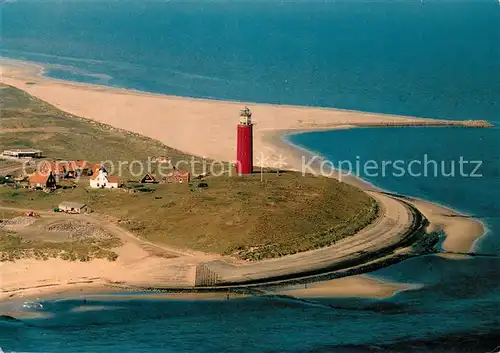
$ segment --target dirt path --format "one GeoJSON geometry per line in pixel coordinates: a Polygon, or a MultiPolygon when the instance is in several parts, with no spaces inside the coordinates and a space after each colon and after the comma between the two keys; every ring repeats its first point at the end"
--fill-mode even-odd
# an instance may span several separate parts
{"type": "Polygon", "coordinates": [[[163,245],[159,244],[155,244],[148,241],[135,235],[129,231],[112,222],[106,220],[106,217],[98,214],[69,214],[43,210],[37,210],[26,208],[8,207],[0,206],[0,210],[18,212],[25,212],[34,211],[43,216],[59,220],[76,220],[87,221],[100,227],[107,231],[111,234],[121,239],[125,243],[132,243],[139,246],[144,249],[150,249],[157,252],[157,256],[173,257],[184,256],[198,256],[201,258],[212,258],[214,257],[203,253],[188,251],[184,251],[163,245]]]}
{"type": "Polygon", "coordinates": [[[118,254],[118,259],[113,262],[101,259],[96,259],[88,262],[66,261],[59,259],[50,259],[46,261],[31,259],[23,259],[12,262],[0,262],[0,299],[28,295],[38,295],[49,292],[65,291],[69,288],[92,287],[113,284],[123,284],[135,286],[164,285],[171,287],[194,287],[195,270],[197,265],[204,257],[197,257],[168,247],[150,243],[98,215],[81,215],[58,213],[52,211],[0,206],[0,211],[10,211],[19,212],[34,211],[40,214],[41,218],[57,221],[84,221],[94,224],[108,233],[120,238],[124,244],[117,248],[112,249],[118,254]]]}

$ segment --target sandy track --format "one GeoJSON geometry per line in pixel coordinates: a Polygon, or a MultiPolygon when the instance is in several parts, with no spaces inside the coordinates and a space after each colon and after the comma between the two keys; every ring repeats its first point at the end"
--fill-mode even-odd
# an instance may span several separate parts
{"type": "MultiPolygon", "coordinates": [[[[41,210],[37,212],[44,218],[54,220],[73,220],[86,221],[94,224],[109,233],[119,238],[124,242],[123,246],[113,249],[119,256],[115,263],[99,259],[88,262],[71,262],[58,259],[50,259],[46,261],[30,259],[24,259],[13,262],[6,262],[0,263],[0,298],[15,295],[48,292],[61,289],[61,287],[102,285],[114,283],[124,283],[135,286],[160,284],[172,287],[190,287],[194,285],[195,266],[203,259],[211,258],[206,255],[197,257],[190,253],[184,253],[170,247],[149,243],[98,215],[71,215],[41,210]],[[154,255],[150,250],[151,246],[155,248],[154,255]]],[[[26,209],[0,206],[0,210],[24,212],[34,209],[26,209]]]]}
{"type": "MultiPolygon", "coordinates": [[[[108,217],[97,214],[75,214],[57,213],[52,211],[40,210],[36,210],[36,212],[45,217],[64,220],[78,220],[90,222],[102,228],[111,234],[119,238],[126,243],[131,243],[146,248],[152,248],[162,252],[172,257],[187,256],[196,256],[205,257],[205,253],[179,249],[160,244],[155,244],[137,236],[131,232],[106,219],[108,217]]],[[[33,211],[33,209],[26,208],[8,207],[0,206],[0,210],[19,212],[33,211]]]]}

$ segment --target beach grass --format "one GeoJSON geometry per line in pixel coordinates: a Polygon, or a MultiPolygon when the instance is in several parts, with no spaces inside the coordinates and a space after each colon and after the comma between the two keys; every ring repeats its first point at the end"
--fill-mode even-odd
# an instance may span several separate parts
{"type": "Polygon", "coordinates": [[[111,249],[121,245],[121,241],[117,238],[113,238],[100,240],[96,239],[89,239],[77,241],[54,242],[26,239],[13,233],[0,230],[0,262],[5,261],[13,261],[22,259],[33,258],[39,260],[47,260],[51,258],[60,258],[64,260],[85,262],[94,259],[106,259],[110,261],[115,261],[118,257],[117,253],[111,249]]]}

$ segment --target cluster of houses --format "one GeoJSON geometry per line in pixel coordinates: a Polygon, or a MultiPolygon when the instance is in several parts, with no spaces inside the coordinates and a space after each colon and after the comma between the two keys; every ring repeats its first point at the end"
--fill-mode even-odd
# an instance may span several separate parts
{"type": "MultiPolygon", "coordinates": [[[[91,181],[99,178],[99,185],[106,185],[103,187],[113,187],[118,188],[118,179],[113,179],[113,183],[108,183],[103,179],[101,169],[104,170],[100,164],[91,166],[85,160],[78,160],[74,161],[42,161],[37,167],[37,171],[29,176],[28,183],[30,188],[35,189],[53,190],[57,188],[57,183],[65,179],[73,179],[82,176],[90,176],[90,186],[97,185],[91,181]]],[[[107,178],[107,173],[104,174],[107,178]]]]}
{"type": "MultiPolygon", "coordinates": [[[[33,189],[41,189],[49,191],[57,188],[58,182],[65,179],[73,179],[82,176],[89,176],[89,186],[92,188],[118,189],[122,185],[118,177],[110,175],[103,165],[97,164],[88,166],[87,162],[78,160],[74,161],[45,162],[38,167],[38,171],[32,174],[29,178],[29,187],[33,189]]],[[[155,176],[149,173],[143,176],[140,180],[141,183],[190,183],[191,176],[189,172],[182,172],[174,169],[173,171],[161,179],[157,180],[155,176]]]]}
{"type": "MultiPolygon", "coordinates": [[[[84,160],[60,161],[53,161],[43,160],[37,164],[36,172],[30,175],[27,181],[27,187],[33,189],[41,189],[47,191],[55,190],[60,182],[64,180],[70,180],[81,177],[89,177],[89,187],[95,188],[118,189],[122,185],[118,177],[111,176],[102,164],[90,164],[84,160]]],[[[173,167],[173,171],[158,180],[153,174],[148,173],[140,179],[140,183],[189,183],[192,175],[188,172],[182,172],[173,167]]],[[[15,150],[5,150],[0,157],[7,157],[11,159],[29,159],[42,158],[42,151],[27,149],[17,149],[15,150]]],[[[159,156],[152,159],[154,162],[163,163],[170,163],[171,159],[166,156],[159,156]]]]}

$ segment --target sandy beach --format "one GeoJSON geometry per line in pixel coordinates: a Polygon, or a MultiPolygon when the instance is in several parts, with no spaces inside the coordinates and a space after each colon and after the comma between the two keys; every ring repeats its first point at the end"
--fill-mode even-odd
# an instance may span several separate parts
{"type": "MultiPolygon", "coordinates": [[[[287,133],[322,129],[353,128],[358,126],[425,125],[439,124],[440,120],[395,116],[321,108],[288,106],[196,99],[159,95],[108,87],[67,82],[43,77],[41,66],[1,59],[0,63],[2,72],[0,82],[19,88],[69,113],[144,135],[158,140],[169,146],[194,155],[220,160],[230,161],[235,159],[235,132],[239,110],[246,104],[252,111],[256,123],[254,132],[256,164],[272,165],[272,161],[281,156],[287,165],[281,168],[300,170],[303,155],[310,157],[312,153],[295,148],[282,139],[287,133]]],[[[149,255],[139,248],[124,249],[117,262],[113,263],[94,261],[88,264],[70,263],[52,259],[47,261],[23,260],[12,263],[0,263],[0,287],[11,289],[8,293],[0,293],[0,300],[25,295],[33,296],[79,287],[99,287],[101,291],[105,282],[91,279],[95,277],[110,279],[117,282],[124,282],[147,273],[148,262],[141,262],[140,268],[130,265],[149,255]],[[132,270],[125,275],[121,269],[125,267],[132,270]]],[[[468,252],[476,239],[484,233],[484,227],[482,223],[439,205],[422,200],[409,200],[430,222],[430,230],[443,229],[447,236],[442,248],[452,252],[468,252]]],[[[287,294],[300,296],[309,295],[386,297],[410,287],[359,276],[329,281],[325,284],[312,285],[307,289],[293,289],[287,294]]],[[[376,190],[373,186],[352,176],[342,180],[366,190],[376,190]]],[[[149,259],[156,266],[164,266],[160,260],[149,259]]],[[[155,281],[154,277],[141,277],[144,282],[155,281]]],[[[175,263],[179,259],[173,259],[168,261],[175,263]]]]}
{"type": "MultiPolygon", "coordinates": [[[[0,60],[0,66],[2,73],[1,82],[19,88],[49,103],[66,112],[147,136],[158,140],[169,146],[193,155],[226,161],[234,161],[235,157],[236,125],[239,118],[239,110],[246,105],[252,110],[255,124],[254,131],[254,153],[257,163],[261,154],[270,162],[279,156],[289,157],[287,153],[263,138],[266,132],[302,131],[351,127],[360,125],[381,126],[395,124],[429,124],[450,123],[450,121],[386,115],[333,109],[235,102],[188,98],[160,95],[102,86],[76,83],[42,77],[43,69],[36,65],[4,60],[0,60]]],[[[285,159],[289,168],[297,168],[296,161],[285,159]]]]}

